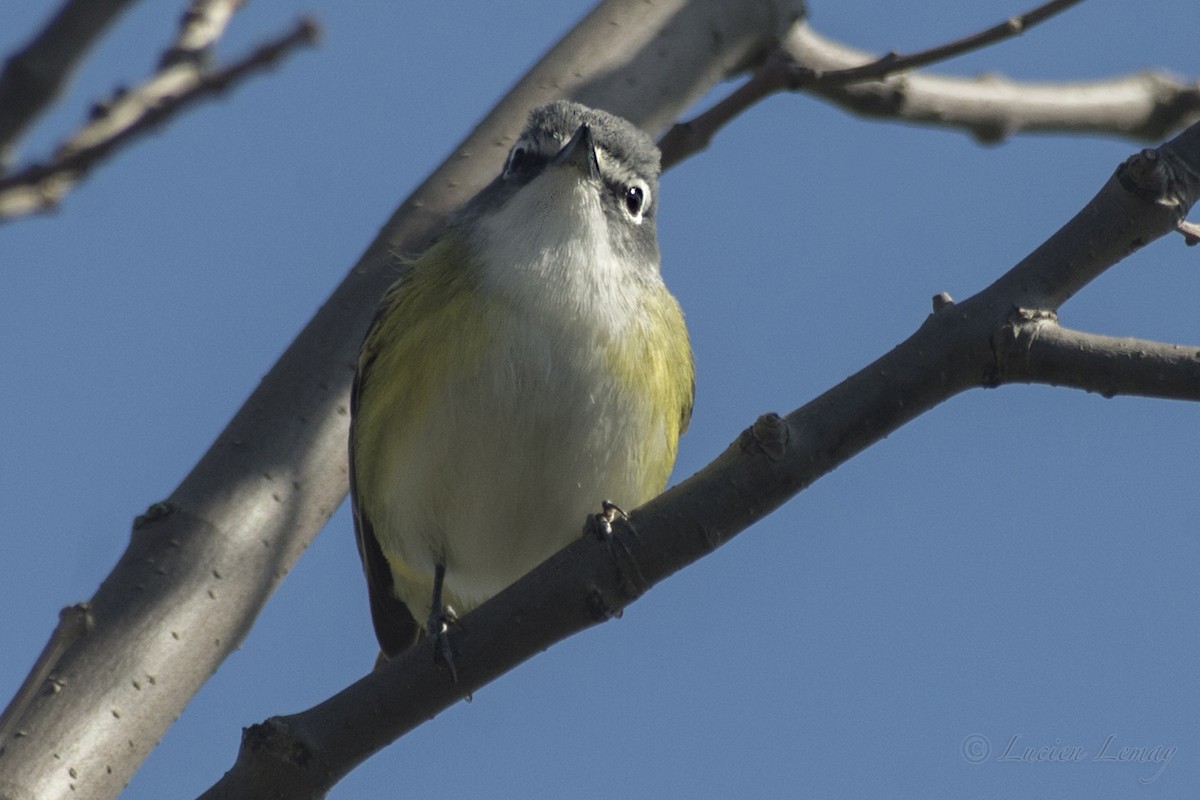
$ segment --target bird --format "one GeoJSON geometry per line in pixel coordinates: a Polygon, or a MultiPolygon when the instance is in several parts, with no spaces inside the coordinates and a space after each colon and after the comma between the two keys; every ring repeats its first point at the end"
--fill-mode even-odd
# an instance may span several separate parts
{"type": "MultiPolygon", "coordinates": [[[[384,663],[428,636],[444,640],[450,622],[488,600],[580,535],[581,525],[602,502],[605,509],[638,506],[664,489],[691,416],[695,391],[693,355],[681,307],[662,281],[656,229],[661,154],[649,136],[622,117],[565,100],[534,109],[495,179],[453,214],[429,247],[415,257],[397,257],[398,279],[384,294],[360,348],[351,398],[349,474],[357,546],[365,572],[373,624],[384,663]]],[[[450,659],[448,646],[434,651],[450,659]]]]}

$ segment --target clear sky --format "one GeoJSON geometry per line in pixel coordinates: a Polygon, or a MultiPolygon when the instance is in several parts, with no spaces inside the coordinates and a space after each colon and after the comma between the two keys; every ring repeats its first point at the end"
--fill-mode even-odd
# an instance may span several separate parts
{"type": "MultiPolygon", "coordinates": [[[[331,797],[628,797],[1173,798],[1193,795],[1200,778],[1195,702],[1200,692],[1200,495],[1196,481],[1200,406],[1009,386],[956,397],[854,459],[712,556],[663,583],[617,620],[569,640],[507,675],[370,760],[335,789],[331,797]],[[1012,760],[1048,746],[1070,761],[1012,760]],[[1108,760],[1133,747],[1155,763],[1108,760]]],[[[131,518],[174,488],[407,193],[539,55],[587,9],[587,2],[405,3],[251,2],[235,21],[220,50],[233,57],[309,10],[323,23],[324,44],[178,121],[101,169],[54,214],[0,229],[0,643],[0,699],[16,689],[64,605],[88,598],[125,548],[131,518]]],[[[804,95],[771,98],[720,134],[709,151],[665,175],[659,224],[666,278],[687,312],[698,364],[697,404],[675,479],[701,468],[761,412],[794,409],[883,353],[921,324],[937,291],[963,299],[991,282],[1077,211],[1139,142],[1029,135],[987,148],[958,133],[861,120],[804,95]]],[[[289,575],[245,643],[196,697],[124,794],[132,800],[194,797],[232,764],[242,726],[316,703],[368,670],[376,652],[348,513],[342,508],[289,575]]],[[[940,67],[948,72],[1060,80],[1106,76],[1157,67],[1199,77],[1196,0],[1088,2],[1021,38],[940,67]]],[[[1089,331],[1197,343],[1200,253],[1170,237],[1124,261],[1063,308],[1063,323],[1089,331]]],[[[814,26],[861,48],[911,50],[971,32],[1027,8],[1025,2],[811,0],[814,26]]],[[[27,149],[39,157],[110,87],[138,82],[172,34],[181,3],[143,3],[125,18],[27,149]]],[[[9,0],[0,11],[0,51],[7,52],[39,25],[49,3],[9,0]]]]}

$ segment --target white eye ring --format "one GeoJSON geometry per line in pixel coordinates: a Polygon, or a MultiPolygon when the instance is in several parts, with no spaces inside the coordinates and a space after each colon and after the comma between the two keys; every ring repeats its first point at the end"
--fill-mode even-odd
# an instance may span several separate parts
{"type": "Polygon", "coordinates": [[[641,223],[644,213],[649,207],[651,202],[651,193],[648,184],[643,180],[635,179],[624,188],[622,199],[623,207],[633,222],[641,223]]]}

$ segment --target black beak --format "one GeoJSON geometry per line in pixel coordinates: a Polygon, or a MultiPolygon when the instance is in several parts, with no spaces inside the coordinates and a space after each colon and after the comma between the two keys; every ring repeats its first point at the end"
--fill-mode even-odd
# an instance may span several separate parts
{"type": "Polygon", "coordinates": [[[596,156],[593,136],[588,125],[582,124],[576,131],[570,140],[555,157],[552,163],[556,165],[573,166],[589,177],[599,178],[599,168],[596,156]]]}

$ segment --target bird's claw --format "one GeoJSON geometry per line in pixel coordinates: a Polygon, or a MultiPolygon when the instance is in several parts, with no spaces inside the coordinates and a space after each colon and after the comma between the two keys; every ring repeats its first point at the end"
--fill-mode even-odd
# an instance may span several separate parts
{"type": "MultiPolygon", "coordinates": [[[[609,540],[617,538],[613,527],[614,520],[620,519],[626,523],[628,528],[635,538],[637,538],[637,532],[629,522],[629,515],[616,504],[608,500],[603,500],[601,506],[601,511],[589,517],[589,523],[586,530],[598,538],[609,540]]],[[[627,553],[629,548],[622,543],[627,553]]]]}
{"type": "Polygon", "coordinates": [[[461,627],[458,615],[452,606],[447,605],[431,613],[426,625],[426,633],[433,642],[435,660],[444,664],[449,669],[453,682],[458,683],[458,676],[454,652],[451,642],[448,635],[451,626],[461,627]]]}
{"type": "Polygon", "coordinates": [[[619,519],[624,523],[623,528],[629,532],[634,540],[640,543],[640,538],[627,513],[616,504],[608,500],[604,500],[601,505],[601,512],[588,516],[588,521],[585,527],[585,534],[591,534],[605,543],[613,560],[617,565],[619,571],[628,579],[629,575],[621,565],[621,556],[622,552],[625,560],[632,564],[638,583],[644,585],[645,581],[628,542],[622,537],[614,527],[614,522],[619,519]]]}

